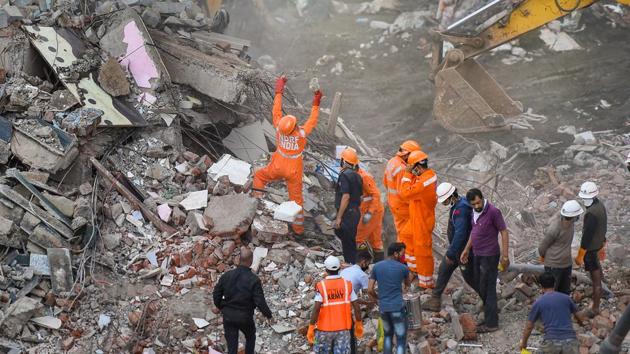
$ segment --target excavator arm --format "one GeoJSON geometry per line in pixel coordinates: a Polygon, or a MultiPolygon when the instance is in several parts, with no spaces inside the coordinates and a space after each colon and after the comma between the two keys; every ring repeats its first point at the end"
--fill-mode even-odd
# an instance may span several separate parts
{"type": "MultiPolygon", "coordinates": [[[[493,0],[481,8],[449,26],[446,30],[432,32],[433,46],[431,79],[436,83],[436,94],[433,113],[434,117],[448,130],[463,133],[480,132],[510,129],[510,119],[522,113],[522,106],[519,102],[513,101],[501,87],[473,57],[490,50],[576,10],[590,6],[600,0],[493,0]],[[443,55],[444,41],[450,42],[455,47],[443,55]]],[[[630,0],[616,0],[621,3],[630,5],[630,0]]]]}

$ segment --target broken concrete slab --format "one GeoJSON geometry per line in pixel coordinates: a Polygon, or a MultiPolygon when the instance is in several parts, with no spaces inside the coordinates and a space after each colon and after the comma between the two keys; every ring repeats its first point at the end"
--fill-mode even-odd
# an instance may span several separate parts
{"type": "Polygon", "coordinates": [[[73,283],[74,283],[72,269],[72,264],[70,252],[67,248],[48,248],[47,251],[51,272],[51,280],[53,292],[58,295],[72,291],[73,283]]]}
{"type": "Polygon", "coordinates": [[[541,28],[539,38],[544,41],[548,48],[554,51],[564,51],[579,50],[583,48],[570,36],[566,32],[561,32],[557,33],[547,28],[541,28]]]}
{"type": "Polygon", "coordinates": [[[251,268],[253,272],[257,272],[260,266],[261,261],[266,257],[268,253],[268,249],[264,247],[256,247],[253,252],[253,259],[251,268]]]}
{"type": "Polygon", "coordinates": [[[129,82],[123,68],[117,60],[113,58],[110,58],[100,67],[99,72],[98,81],[100,85],[106,92],[115,97],[129,95],[131,91],[129,82]]]}
{"type": "Polygon", "coordinates": [[[200,212],[196,211],[191,211],[187,216],[185,225],[187,226],[190,231],[190,235],[194,236],[203,234],[204,232],[209,231],[205,224],[203,216],[200,212]]]}
{"type": "Polygon", "coordinates": [[[21,248],[21,244],[20,240],[16,237],[14,237],[14,234],[16,227],[13,221],[0,216],[0,244],[8,247],[17,248],[21,248]]]}
{"type": "Polygon", "coordinates": [[[70,166],[78,155],[78,144],[75,137],[56,127],[49,125],[48,123],[37,121],[35,124],[51,129],[51,139],[41,139],[37,137],[27,129],[20,126],[14,126],[14,130],[11,142],[11,152],[24,163],[43,171],[53,173],[70,166]],[[45,142],[52,139],[60,145],[45,142]]]}
{"type": "Polygon", "coordinates": [[[69,243],[58,233],[54,230],[50,228],[45,224],[41,223],[36,226],[33,231],[28,237],[28,241],[33,243],[43,248],[58,248],[69,247],[69,243]]]}
{"type": "Polygon", "coordinates": [[[208,200],[208,190],[198,191],[189,193],[187,197],[178,204],[188,211],[191,210],[200,209],[206,207],[208,204],[207,200],[208,200]]]}
{"type": "Polygon", "coordinates": [[[302,209],[302,207],[293,201],[284,202],[275,208],[274,213],[274,219],[289,222],[293,222],[302,209]]]}
{"type": "Polygon", "coordinates": [[[208,169],[208,174],[214,181],[218,181],[219,178],[223,176],[228,176],[231,183],[237,185],[244,186],[248,181],[251,170],[251,166],[249,163],[239,160],[228,154],[224,154],[221,158],[208,169]]]}
{"type": "Polygon", "coordinates": [[[287,223],[282,221],[275,220],[267,215],[256,216],[252,224],[252,228],[256,231],[256,238],[266,243],[273,243],[277,241],[284,236],[288,235],[289,231],[287,223]]]}
{"type": "Polygon", "coordinates": [[[55,317],[51,316],[42,316],[44,317],[39,317],[31,318],[31,320],[29,320],[39,326],[51,329],[57,329],[61,328],[62,322],[61,320],[55,317]]]}
{"type": "Polygon", "coordinates": [[[29,262],[29,267],[33,269],[35,275],[39,275],[50,276],[51,274],[48,256],[43,254],[32,254],[31,252],[29,262]]]}
{"type": "Polygon", "coordinates": [[[222,141],[226,148],[239,158],[245,161],[253,162],[270,153],[269,152],[265,136],[261,122],[257,121],[257,122],[237,128],[232,129],[231,133],[222,141]]]}
{"type": "Polygon", "coordinates": [[[6,185],[0,185],[0,195],[2,195],[18,205],[25,210],[34,215],[56,230],[63,236],[68,239],[72,238],[74,235],[72,230],[59,220],[51,216],[44,210],[30,202],[6,185]]]}
{"type": "MultiPolygon", "coordinates": [[[[143,117],[133,107],[123,100],[112,97],[97,84],[93,74],[81,78],[79,82],[70,84],[66,82],[64,76],[60,75],[62,82],[78,101],[82,102],[85,108],[102,109],[104,119],[100,122],[100,126],[115,126],[120,127],[143,126],[147,124],[143,117]]],[[[29,40],[48,64],[52,67],[59,68],[59,67],[68,68],[85,52],[86,48],[83,40],[78,38],[70,29],[39,26],[24,26],[23,28],[32,35],[29,40]]],[[[118,56],[110,54],[113,58],[118,56]]]]}
{"type": "Polygon", "coordinates": [[[237,59],[230,60],[227,56],[208,55],[187,45],[179,43],[177,39],[162,32],[152,31],[150,33],[158,48],[166,67],[171,74],[173,82],[189,86],[201,93],[224,102],[232,104],[240,104],[246,101],[248,87],[247,78],[255,74],[246,64],[237,59]]]}
{"type": "Polygon", "coordinates": [[[63,196],[54,195],[44,191],[42,195],[52,204],[64,215],[68,217],[72,217],[74,213],[75,206],[75,202],[63,196]]]}
{"type": "Polygon", "coordinates": [[[256,214],[258,200],[246,194],[233,194],[231,195],[212,197],[207,207],[204,212],[204,219],[209,219],[213,221],[214,225],[209,232],[213,236],[238,236],[245,232],[250,226],[256,214]]]}
{"type": "Polygon", "coordinates": [[[43,305],[39,300],[24,296],[24,297],[19,298],[12,304],[8,308],[3,319],[0,319],[0,333],[10,338],[14,338],[21,332],[22,328],[43,305]]]}
{"type": "Polygon", "coordinates": [[[173,2],[161,1],[157,1],[152,4],[152,8],[156,11],[161,14],[180,14],[186,10],[186,4],[182,2],[173,2]]]}
{"type": "Polygon", "coordinates": [[[131,74],[134,80],[139,87],[149,89],[153,91],[160,89],[163,84],[170,81],[169,73],[165,68],[159,53],[155,47],[155,44],[141,18],[131,7],[115,13],[108,19],[107,24],[108,32],[102,37],[99,43],[102,49],[113,58],[124,58],[121,63],[131,74]]]}

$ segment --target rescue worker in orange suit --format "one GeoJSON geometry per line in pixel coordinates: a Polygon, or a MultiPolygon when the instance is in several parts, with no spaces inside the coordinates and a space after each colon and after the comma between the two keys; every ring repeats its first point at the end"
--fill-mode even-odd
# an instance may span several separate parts
{"type": "Polygon", "coordinates": [[[357,172],[362,179],[362,194],[360,208],[361,216],[361,220],[358,225],[356,239],[357,248],[361,249],[362,244],[368,243],[374,253],[374,260],[379,261],[384,258],[383,247],[383,242],[381,238],[382,230],[382,223],[384,212],[384,208],[380,199],[380,191],[377,186],[375,181],[371,174],[359,166],[359,159],[355,149],[351,148],[346,148],[344,161],[345,160],[357,167],[357,172]]]}
{"type": "MultiPolygon", "coordinates": [[[[406,249],[405,260],[412,263],[406,263],[409,267],[415,260],[413,253],[413,245],[410,234],[404,235],[401,233],[409,218],[409,204],[405,201],[401,199],[398,193],[398,187],[405,171],[408,157],[411,152],[420,150],[420,146],[416,141],[408,140],[401,144],[396,155],[388,161],[383,178],[383,183],[387,192],[387,201],[393,217],[398,241],[409,245],[406,249]]],[[[411,268],[412,272],[415,269],[411,268]]]]}
{"type": "Polygon", "coordinates": [[[437,203],[437,177],[434,171],[428,168],[428,155],[422,151],[414,151],[409,155],[405,172],[399,187],[399,193],[401,198],[409,202],[409,209],[410,217],[408,222],[405,226],[403,232],[413,234],[413,244],[415,260],[415,266],[410,269],[418,274],[419,284],[422,288],[434,288],[433,274],[434,270],[434,263],[432,251],[432,234],[435,222],[435,207],[437,203]]]}
{"type": "Polygon", "coordinates": [[[363,325],[357,296],[352,287],[352,282],[342,278],[339,274],[341,264],[338,258],[334,256],[329,256],[324,263],[327,275],[325,279],[317,283],[314,309],[311,315],[307,336],[309,343],[314,344],[313,351],[317,354],[351,354],[351,342],[350,331],[354,327],[353,331],[357,338],[363,338],[363,325]],[[354,325],[352,315],[354,309],[354,325]]]}
{"type": "MultiPolygon", "coordinates": [[[[303,207],[302,183],[303,173],[303,162],[302,153],[306,145],[306,139],[317,125],[322,92],[318,90],[314,92],[313,102],[310,116],[303,126],[297,125],[297,118],[292,115],[282,115],[282,97],[287,78],[283,76],[276,81],[273,111],[273,125],[276,129],[276,151],[272,154],[270,163],[265,167],[256,171],[254,175],[253,187],[257,189],[263,189],[267,183],[283,179],[287,184],[289,199],[303,207]]],[[[304,216],[302,211],[291,225],[294,232],[301,235],[304,231],[304,216]]]]}

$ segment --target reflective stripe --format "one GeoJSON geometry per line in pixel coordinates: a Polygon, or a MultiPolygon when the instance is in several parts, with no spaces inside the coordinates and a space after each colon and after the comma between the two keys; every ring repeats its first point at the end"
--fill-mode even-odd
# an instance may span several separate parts
{"type": "Polygon", "coordinates": [[[391,174],[392,178],[397,175],[401,171],[403,167],[402,166],[398,166],[391,174]]]}
{"type": "Polygon", "coordinates": [[[285,153],[278,149],[278,150],[275,151],[280,154],[283,157],[290,159],[297,159],[301,157],[302,156],[302,152],[299,153],[295,155],[290,155],[285,153]]]}
{"type": "Polygon", "coordinates": [[[398,193],[397,189],[393,188],[388,188],[388,193],[393,195],[397,195],[398,193]]]}
{"type": "Polygon", "coordinates": [[[365,202],[369,201],[372,201],[373,199],[374,198],[370,196],[368,197],[362,197],[362,201],[367,201],[365,202]]]}
{"type": "Polygon", "coordinates": [[[410,268],[416,268],[416,265],[412,263],[407,263],[407,266],[410,268]]]}
{"type": "Polygon", "coordinates": [[[291,223],[294,225],[302,225],[305,223],[302,221],[295,221],[291,223]]]}
{"type": "Polygon", "coordinates": [[[304,138],[306,137],[306,135],[305,131],[301,128],[300,127],[299,132],[300,136],[304,138]]]}
{"type": "Polygon", "coordinates": [[[403,177],[401,180],[401,182],[410,182],[411,180],[411,179],[407,177],[403,177]]]}
{"type": "Polygon", "coordinates": [[[433,176],[422,184],[426,187],[431,184],[437,181],[437,176],[435,175],[433,176]]]}

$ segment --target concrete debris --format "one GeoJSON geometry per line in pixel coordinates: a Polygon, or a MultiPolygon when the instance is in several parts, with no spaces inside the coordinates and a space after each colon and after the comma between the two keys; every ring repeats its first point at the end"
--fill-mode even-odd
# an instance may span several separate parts
{"type": "MultiPolygon", "coordinates": [[[[270,153],[269,152],[261,122],[257,122],[241,127],[232,129],[230,133],[223,141],[224,146],[240,159],[251,163],[270,153]]],[[[245,165],[243,165],[243,170],[245,170],[245,165]]]]}
{"type": "Polygon", "coordinates": [[[72,291],[74,280],[72,269],[72,264],[70,252],[67,248],[48,248],[47,251],[51,272],[51,280],[53,292],[58,295],[72,291]]]}
{"type": "Polygon", "coordinates": [[[32,317],[37,311],[43,307],[39,300],[26,296],[18,299],[8,307],[4,314],[4,317],[0,319],[0,325],[1,333],[10,338],[15,338],[21,332],[22,328],[32,317]]]}
{"type": "Polygon", "coordinates": [[[129,95],[131,91],[131,87],[127,79],[127,75],[125,73],[123,68],[117,60],[113,58],[109,58],[99,69],[98,81],[100,85],[106,92],[115,97],[129,95]]]}
{"type": "Polygon", "coordinates": [[[257,206],[257,199],[251,197],[245,194],[233,194],[231,195],[212,197],[205,210],[203,216],[206,225],[211,225],[210,234],[214,236],[234,235],[238,236],[245,232],[251,225],[256,214],[257,206]],[[213,221],[210,224],[209,220],[213,221]]]}
{"type": "Polygon", "coordinates": [[[302,209],[302,207],[293,201],[287,201],[289,202],[284,202],[275,208],[274,213],[274,219],[289,222],[293,222],[302,209]]]}
{"type": "Polygon", "coordinates": [[[57,329],[61,328],[62,322],[61,320],[55,317],[49,316],[43,316],[45,317],[40,317],[32,318],[30,321],[34,323],[39,326],[51,329],[57,329]]]}
{"type": "Polygon", "coordinates": [[[183,207],[186,211],[204,208],[208,205],[208,193],[207,189],[202,191],[192,192],[184,199],[178,204],[183,207]]]}
{"type": "Polygon", "coordinates": [[[99,314],[98,323],[99,330],[103,330],[105,328],[111,323],[111,317],[105,314],[99,314]]]}
{"type": "Polygon", "coordinates": [[[579,50],[583,48],[570,36],[564,32],[556,32],[550,29],[546,28],[541,28],[539,38],[544,41],[548,48],[554,51],[564,51],[579,50]]]}
{"type": "Polygon", "coordinates": [[[251,170],[251,165],[243,161],[239,160],[228,154],[224,154],[221,159],[212,165],[208,170],[208,174],[215,182],[222,176],[228,176],[231,183],[236,185],[243,186],[247,183],[251,170]]]}

